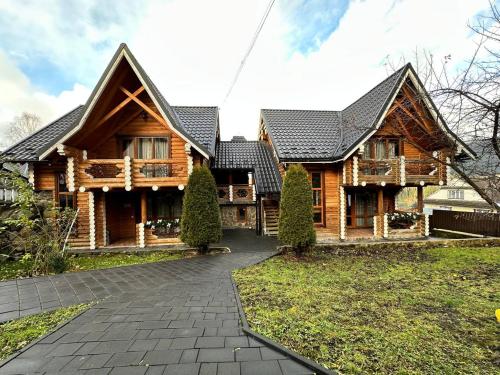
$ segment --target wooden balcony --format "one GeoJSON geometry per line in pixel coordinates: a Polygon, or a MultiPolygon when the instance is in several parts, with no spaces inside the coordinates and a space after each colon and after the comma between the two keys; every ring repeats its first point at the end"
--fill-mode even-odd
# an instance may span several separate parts
{"type": "Polygon", "coordinates": [[[436,161],[431,159],[426,161],[424,160],[406,160],[405,167],[406,183],[410,185],[426,184],[434,185],[438,185],[443,171],[444,166],[436,161]]]}
{"type": "Polygon", "coordinates": [[[391,159],[387,160],[359,160],[358,165],[359,170],[358,173],[358,179],[367,184],[375,184],[384,182],[386,184],[398,184],[399,182],[400,166],[399,159],[391,159]]]}
{"type": "Polygon", "coordinates": [[[170,160],[134,160],[127,157],[123,159],[90,159],[82,160],[78,166],[78,174],[77,185],[81,188],[87,189],[96,188],[108,189],[115,188],[124,188],[129,191],[134,187],[154,187],[177,186],[181,184],[187,184],[188,177],[187,175],[186,166],[175,164],[170,160]]]}
{"type": "Polygon", "coordinates": [[[254,185],[218,185],[217,188],[218,199],[220,204],[225,204],[232,203],[236,204],[241,203],[252,203],[256,201],[255,190],[254,185]]]}
{"type": "Polygon", "coordinates": [[[372,185],[380,185],[384,186],[389,184],[402,186],[427,185],[442,185],[446,180],[446,166],[433,159],[424,160],[406,159],[403,156],[396,159],[386,159],[380,160],[354,158],[346,162],[345,183],[347,185],[359,186],[372,185]]]}

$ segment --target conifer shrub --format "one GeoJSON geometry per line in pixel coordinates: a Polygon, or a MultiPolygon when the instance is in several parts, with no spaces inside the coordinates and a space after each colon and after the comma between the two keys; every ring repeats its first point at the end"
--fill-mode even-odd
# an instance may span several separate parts
{"type": "Polygon", "coordinates": [[[280,203],[279,223],[278,238],[282,244],[291,246],[295,251],[299,255],[308,250],[310,246],[314,244],[316,239],[313,220],[313,210],[312,189],[307,172],[300,164],[294,164],[287,170],[283,184],[280,203]]]}
{"type": "Polygon", "coordinates": [[[210,171],[206,166],[194,168],[189,178],[183,199],[183,205],[181,223],[181,240],[190,246],[195,247],[202,253],[207,252],[209,244],[220,241],[222,234],[222,229],[220,212],[217,197],[217,192],[215,180],[210,171]]]}

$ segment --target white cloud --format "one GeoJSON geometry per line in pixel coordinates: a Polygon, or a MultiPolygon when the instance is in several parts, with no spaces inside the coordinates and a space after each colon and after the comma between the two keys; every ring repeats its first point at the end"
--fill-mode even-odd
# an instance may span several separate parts
{"type": "MultiPolygon", "coordinates": [[[[394,56],[409,55],[418,47],[432,51],[437,58],[451,53],[454,64],[468,56],[473,48],[466,22],[489,5],[487,0],[405,0],[401,1],[381,0],[376,1],[353,1],[344,15],[337,30],[314,52],[307,55],[292,52],[287,42],[289,34],[294,30],[279,3],[274,7],[250,57],[231,96],[221,109],[222,136],[226,139],[234,135],[244,135],[249,139],[257,136],[259,108],[297,108],[342,109],[385,77],[384,58],[388,55],[394,56]]],[[[54,59],[64,69],[74,69],[79,72],[76,76],[87,76],[86,82],[96,82],[118,41],[127,41],[135,55],[171,104],[188,105],[220,105],[264,11],[268,0],[248,1],[221,0],[217,1],[155,0],[150,2],[132,17],[119,17],[106,28],[97,25],[89,6],[79,12],[85,15],[85,22],[77,23],[84,36],[64,38],[60,27],[50,27],[42,48],[62,50],[56,53],[54,59]],[[103,29],[108,39],[116,43],[112,48],[96,51],[92,45],[106,39],[98,34],[103,29]]],[[[83,102],[90,89],[77,84],[69,91],[54,97],[35,90],[25,76],[0,54],[0,86],[10,85],[10,94],[0,93],[0,121],[31,106],[37,110],[63,113],[72,108],[70,104],[77,100],[83,102]]],[[[32,21],[38,16],[37,8],[17,9],[19,20],[26,14],[32,21]]],[[[57,21],[61,11],[52,16],[49,11],[41,11],[43,22],[49,25],[57,21]]],[[[27,31],[26,40],[20,45],[41,43],[40,38],[34,40],[27,31]]],[[[105,19],[110,18],[113,10],[107,10],[105,19]]],[[[15,52],[23,55],[23,47],[15,52]]]]}
{"type": "Polygon", "coordinates": [[[34,87],[26,76],[0,51],[0,86],[3,90],[0,90],[0,134],[3,134],[7,127],[8,123],[16,116],[23,112],[30,112],[39,115],[44,123],[48,123],[71,109],[84,102],[90,93],[90,90],[81,84],[75,83],[71,90],[65,91],[56,96],[50,95],[34,87]]]}

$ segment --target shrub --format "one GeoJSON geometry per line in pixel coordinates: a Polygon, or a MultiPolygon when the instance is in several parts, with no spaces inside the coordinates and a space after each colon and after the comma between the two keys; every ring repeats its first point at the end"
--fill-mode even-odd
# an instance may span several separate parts
{"type": "Polygon", "coordinates": [[[222,230],[220,212],[217,199],[217,194],[215,181],[210,171],[205,165],[201,167],[195,167],[189,178],[188,184],[186,188],[183,200],[183,205],[181,223],[181,240],[190,246],[198,248],[201,253],[207,252],[209,243],[218,242],[222,236],[222,230]]]}
{"type": "Polygon", "coordinates": [[[299,254],[307,250],[311,245],[315,243],[315,235],[313,219],[313,208],[311,183],[308,179],[307,171],[300,164],[293,165],[287,170],[283,184],[280,204],[279,225],[278,237],[283,244],[291,246],[299,254]]]}
{"type": "Polygon", "coordinates": [[[37,274],[46,274],[52,272],[63,272],[66,268],[66,255],[64,247],[65,241],[76,214],[74,210],[54,208],[51,203],[35,192],[25,179],[18,172],[1,171],[0,176],[16,189],[18,193],[16,200],[12,205],[15,215],[3,221],[0,227],[9,234],[7,253],[24,253],[23,260],[31,269],[30,275],[37,274]]]}

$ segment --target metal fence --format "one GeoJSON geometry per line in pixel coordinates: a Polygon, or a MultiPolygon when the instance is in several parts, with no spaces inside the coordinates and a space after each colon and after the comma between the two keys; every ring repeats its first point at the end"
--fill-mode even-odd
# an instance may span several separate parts
{"type": "Polygon", "coordinates": [[[433,213],[430,217],[430,226],[434,229],[442,229],[482,235],[487,236],[500,237],[500,213],[494,213],[464,212],[441,210],[433,210],[433,213]]]}

